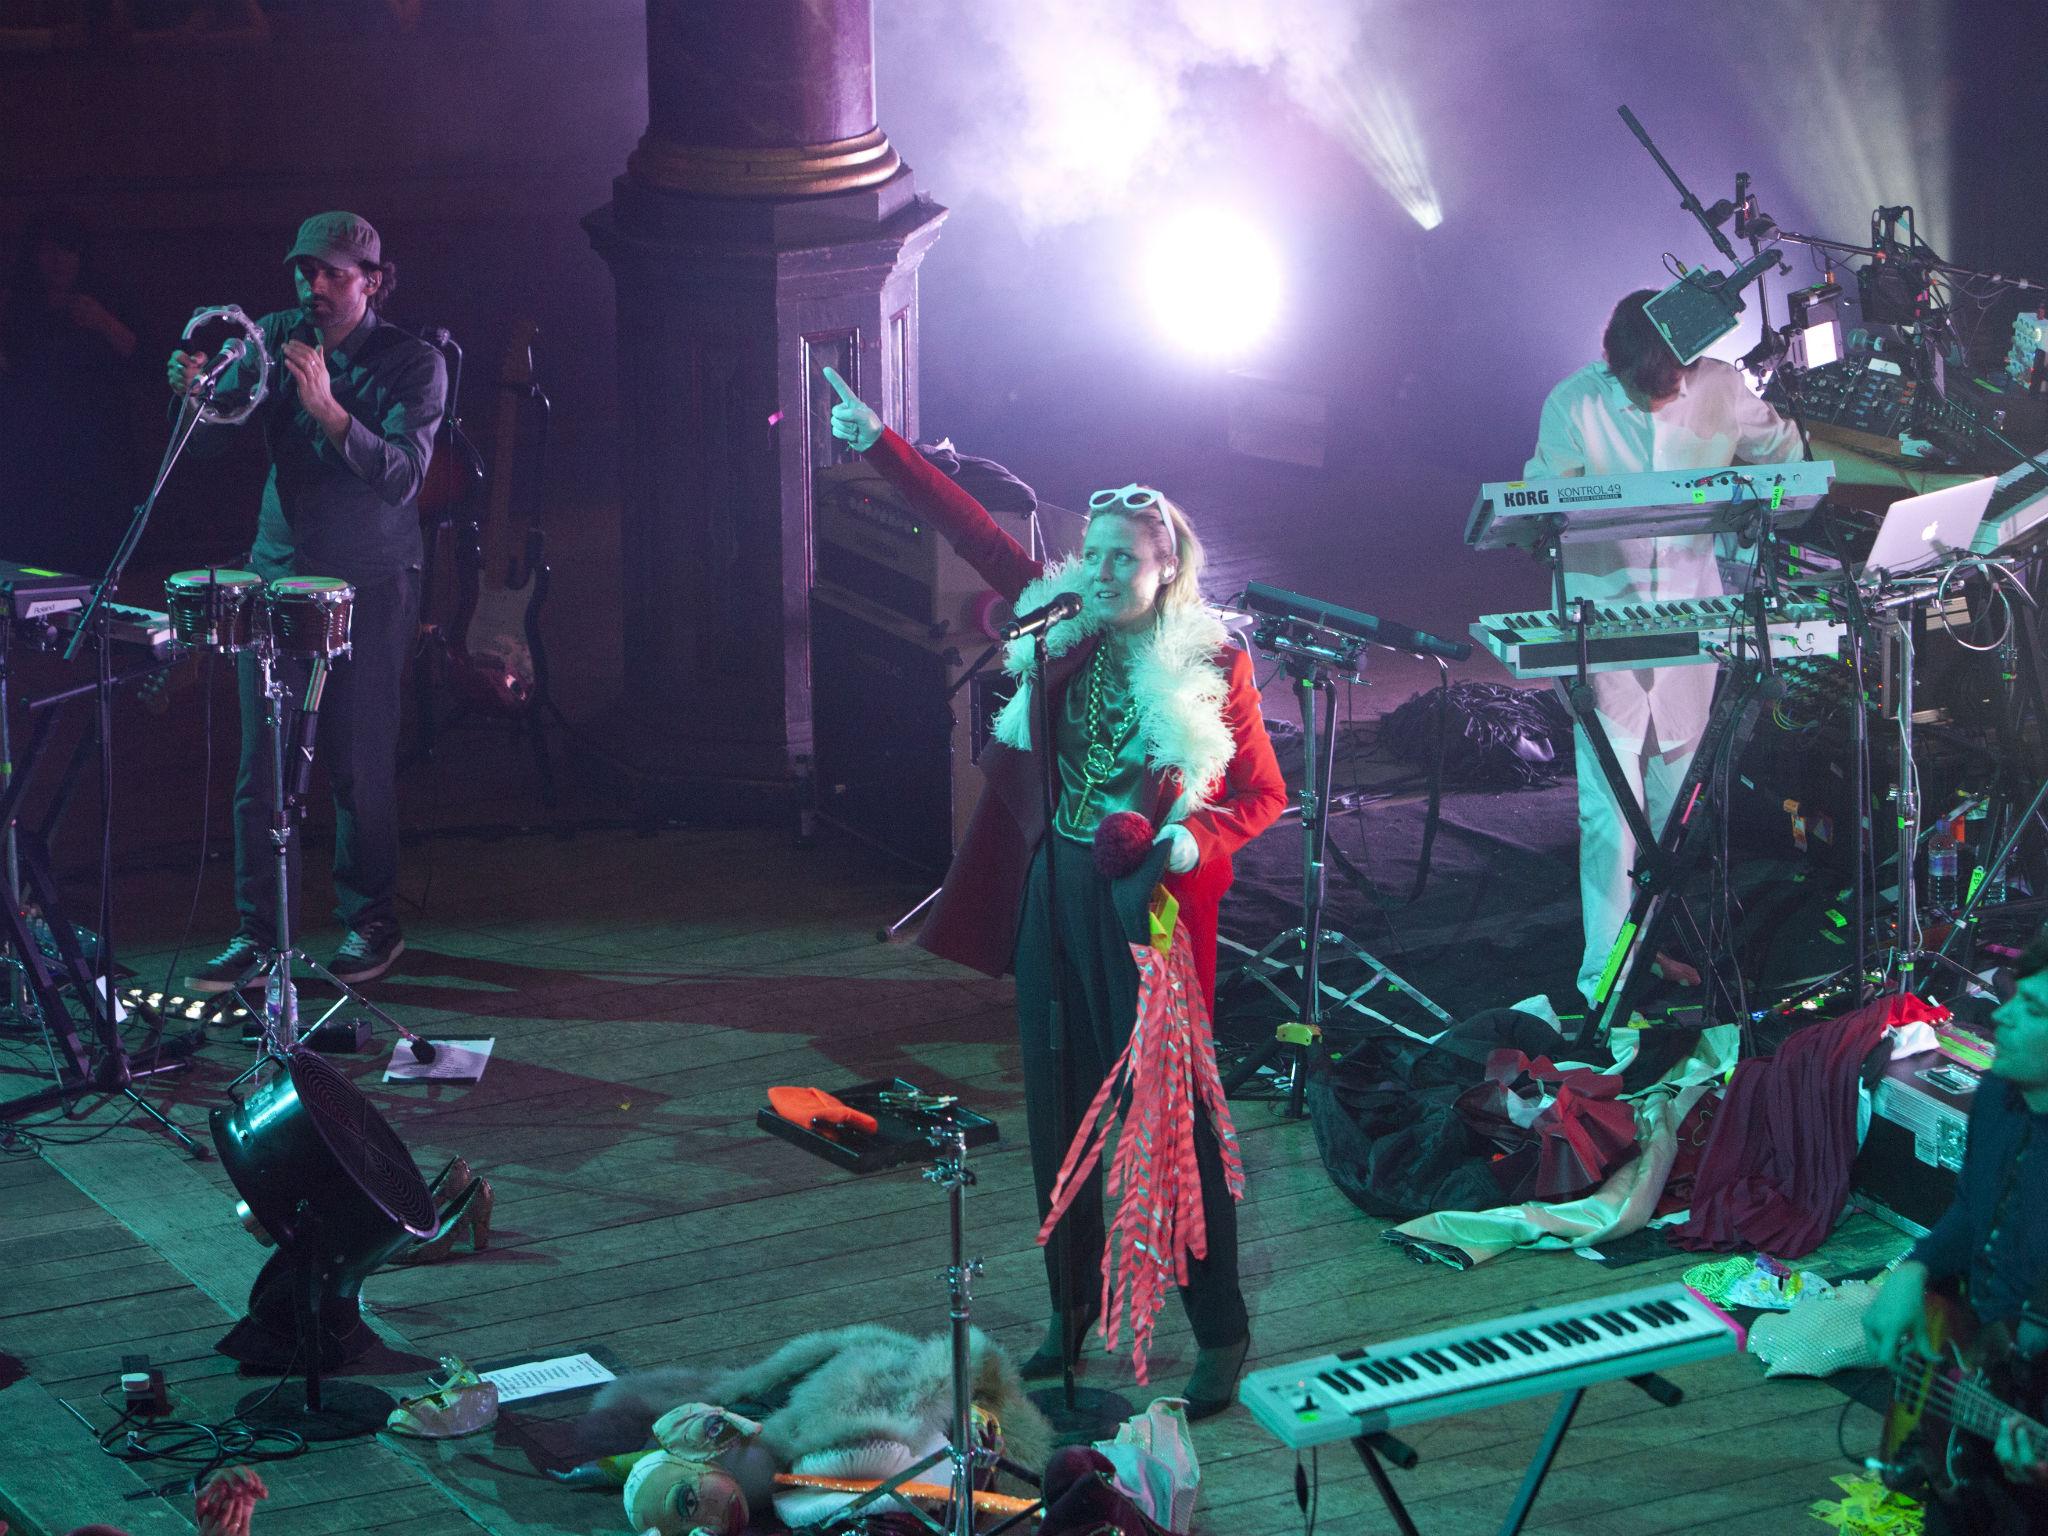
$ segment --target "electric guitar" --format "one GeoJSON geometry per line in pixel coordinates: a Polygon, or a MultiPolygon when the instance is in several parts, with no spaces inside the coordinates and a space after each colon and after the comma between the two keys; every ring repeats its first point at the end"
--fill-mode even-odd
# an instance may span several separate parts
{"type": "Polygon", "coordinates": [[[2040,1411],[2048,1362],[2025,1359],[2014,1352],[2009,1331],[2002,1325],[1981,1326],[1963,1303],[1947,1293],[1930,1291],[1925,1301],[1931,1356],[1909,1346],[1892,1369],[1893,1395],[1882,1430],[1882,1478],[1886,1486],[1922,1501],[1934,1500],[1967,1511],[1964,1528],[1973,1532],[2039,1532],[2048,1529],[2048,1490],[2008,1481],[1992,1450],[2003,1422],[2016,1415],[2038,1436],[2048,1437],[2048,1427],[2021,1410],[2019,1403],[2040,1411]]]}
{"type": "Polygon", "coordinates": [[[515,465],[525,405],[544,398],[536,391],[532,346],[537,330],[531,322],[518,322],[502,361],[486,505],[481,521],[463,524],[457,542],[458,607],[447,633],[451,678],[468,701],[510,718],[525,715],[544,698],[547,662],[538,624],[550,584],[538,511],[522,533],[511,528],[515,465]]]}

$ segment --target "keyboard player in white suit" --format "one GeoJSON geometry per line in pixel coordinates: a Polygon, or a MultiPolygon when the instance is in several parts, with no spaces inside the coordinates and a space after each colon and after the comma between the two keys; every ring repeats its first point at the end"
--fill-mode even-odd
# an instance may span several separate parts
{"type": "MultiPolygon", "coordinates": [[[[1654,290],[1632,292],[1616,306],[1603,335],[1604,360],[1579,369],[1553,388],[1541,411],[1536,448],[1524,469],[1524,479],[1726,467],[1736,462],[1773,463],[1804,457],[1797,426],[1752,392],[1735,366],[1712,358],[1681,366],[1643,311],[1654,290]]],[[[1598,715],[1632,791],[1647,808],[1649,824],[1661,830],[1708,721],[1718,668],[1685,666],[1595,673],[1591,678],[1598,715]]],[[[1725,592],[1711,534],[1563,545],[1565,596],[1605,604],[1717,596],[1725,592]]],[[[1585,946],[1577,981],[1590,1002],[1630,905],[1635,843],[1588,741],[1577,731],[1582,916],[1585,946]]],[[[1691,968],[1660,954],[1659,969],[1672,980],[1698,982],[1691,968]]]]}

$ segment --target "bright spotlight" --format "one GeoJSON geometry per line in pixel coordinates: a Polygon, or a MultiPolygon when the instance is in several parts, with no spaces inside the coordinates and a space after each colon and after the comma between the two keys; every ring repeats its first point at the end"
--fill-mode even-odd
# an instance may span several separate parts
{"type": "Polygon", "coordinates": [[[1410,104],[1394,82],[1381,74],[1301,79],[1293,87],[1298,100],[1363,163],[1380,184],[1423,230],[1440,226],[1444,216],[1410,104]]]}
{"type": "Polygon", "coordinates": [[[1279,313],[1282,281],[1279,255],[1257,227],[1242,215],[1219,209],[1195,209],[1153,223],[1145,251],[1140,281],[1156,320],[1164,332],[1190,351],[1232,355],[1239,354],[1270,331],[1279,313]]]}

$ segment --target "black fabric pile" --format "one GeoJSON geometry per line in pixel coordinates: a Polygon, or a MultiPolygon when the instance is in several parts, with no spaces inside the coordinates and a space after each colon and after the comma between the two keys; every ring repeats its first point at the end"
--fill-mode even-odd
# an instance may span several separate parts
{"type": "Polygon", "coordinates": [[[1569,712],[1553,690],[1468,681],[1418,694],[1384,716],[1379,727],[1379,743],[1393,756],[1427,769],[1437,761],[1440,716],[1445,722],[1443,782],[1447,788],[1497,790],[1548,786],[1570,770],[1574,756],[1569,712]]]}
{"type": "Polygon", "coordinates": [[[1537,1016],[1512,1008],[1482,1011],[1452,1027],[1431,1046],[1391,1032],[1372,1037],[1338,1061],[1325,1059],[1311,1077],[1304,1097],[1322,1159],[1336,1187],[1368,1214],[1403,1221],[1436,1210],[1488,1209],[1503,1202],[1489,1165],[1492,1148],[1455,1110],[1459,1095],[1483,1078],[1486,1059],[1496,1048],[1513,1047],[1530,1056],[1572,1054],[1563,1036],[1537,1016]]]}

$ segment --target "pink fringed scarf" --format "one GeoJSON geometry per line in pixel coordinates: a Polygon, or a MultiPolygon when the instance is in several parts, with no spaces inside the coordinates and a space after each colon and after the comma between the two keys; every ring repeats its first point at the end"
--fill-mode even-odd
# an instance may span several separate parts
{"type": "Polygon", "coordinates": [[[1136,1018],[1129,1042],[1099,1089],[1081,1123],[1054,1186],[1051,1210],[1037,1238],[1044,1245],[1085,1180],[1093,1176],[1114,1127],[1117,1146],[1108,1170],[1106,1198],[1117,1203],[1103,1252],[1102,1333],[1106,1350],[1117,1348],[1124,1313],[1129,1313],[1136,1380],[1147,1383],[1147,1353],[1168,1285],[1186,1285],[1189,1260],[1207,1257],[1207,1237],[1194,1144],[1195,1115],[1206,1112],[1219,1144],[1230,1197],[1241,1200],[1244,1184],[1242,1161],[1215,1060],[1210,1014],[1183,925],[1175,923],[1168,951],[1146,944],[1132,946],[1140,980],[1136,1018]]]}

